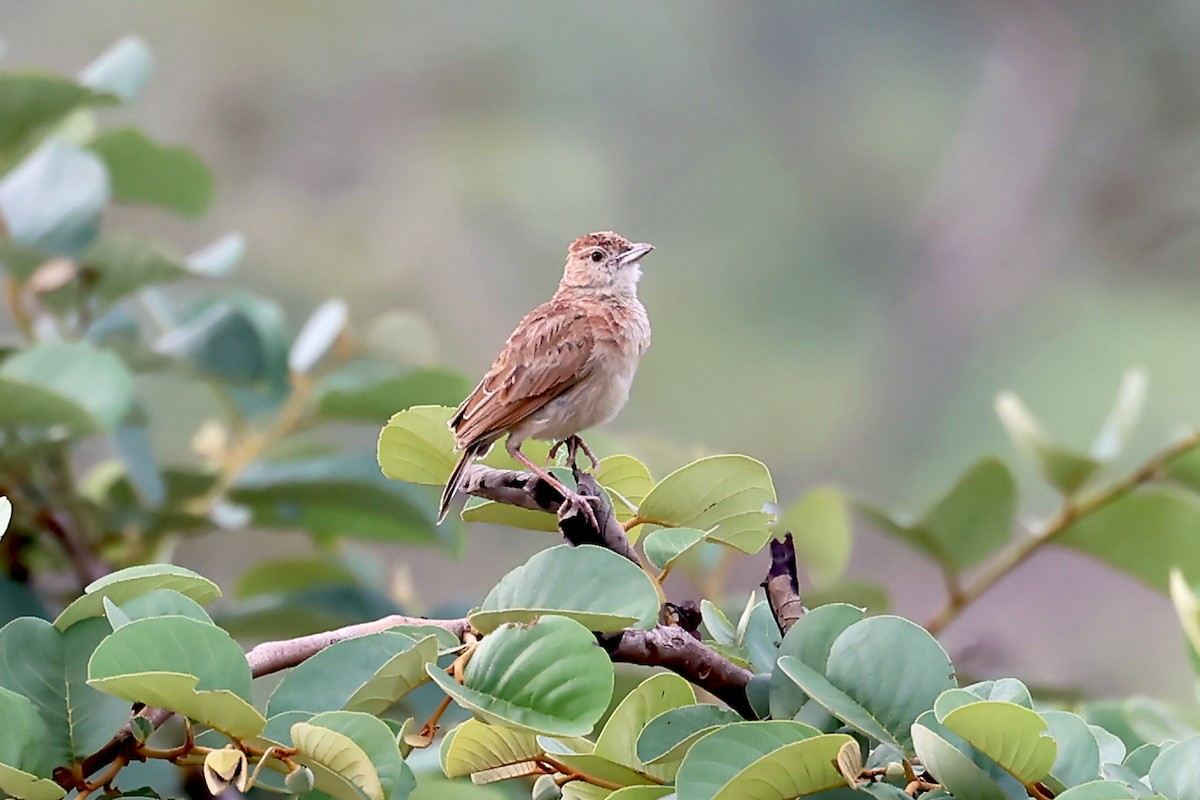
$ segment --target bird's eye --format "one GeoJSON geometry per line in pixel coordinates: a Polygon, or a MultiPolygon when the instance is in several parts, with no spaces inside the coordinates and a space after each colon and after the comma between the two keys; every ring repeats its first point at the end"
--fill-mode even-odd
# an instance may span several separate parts
{"type": "Polygon", "coordinates": [[[603,260],[604,256],[603,251],[599,250],[592,251],[591,258],[592,261],[598,263],[603,260]]]}

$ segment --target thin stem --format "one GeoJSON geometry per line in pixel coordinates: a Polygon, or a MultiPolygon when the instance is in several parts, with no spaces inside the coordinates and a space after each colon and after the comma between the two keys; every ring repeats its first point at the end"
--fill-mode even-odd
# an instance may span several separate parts
{"type": "Polygon", "coordinates": [[[957,619],[965,609],[977,600],[997,583],[1024,563],[1044,546],[1051,543],[1074,523],[1098,511],[1142,485],[1158,479],[1167,465],[1174,459],[1200,445],[1200,432],[1195,432],[1152,457],[1140,467],[1125,477],[1083,499],[1073,502],[1069,499],[1042,532],[1017,543],[1004,552],[988,567],[956,594],[952,592],[946,605],[925,626],[930,633],[938,635],[957,619]]]}

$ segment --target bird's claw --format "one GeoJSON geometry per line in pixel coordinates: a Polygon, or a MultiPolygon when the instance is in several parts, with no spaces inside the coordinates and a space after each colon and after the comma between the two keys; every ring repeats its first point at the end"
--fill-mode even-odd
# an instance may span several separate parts
{"type": "Polygon", "coordinates": [[[593,471],[599,466],[599,461],[585,442],[578,435],[572,435],[554,443],[549,452],[549,459],[553,462],[561,448],[565,446],[567,450],[567,466],[574,470],[578,469],[577,464],[578,451],[582,450],[591,463],[593,471]]]}
{"type": "Polygon", "coordinates": [[[564,495],[564,500],[559,510],[559,516],[569,515],[571,509],[577,510],[592,529],[599,531],[600,527],[593,504],[601,502],[599,497],[588,495],[582,495],[576,492],[569,492],[564,495]]]}

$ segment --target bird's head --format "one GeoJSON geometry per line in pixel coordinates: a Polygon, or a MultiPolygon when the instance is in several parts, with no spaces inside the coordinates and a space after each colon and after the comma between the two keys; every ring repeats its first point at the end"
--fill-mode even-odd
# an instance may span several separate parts
{"type": "Polygon", "coordinates": [[[615,232],[596,232],[576,239],[569,248],[562,283],[564,287],[591,290],[604,293],[635,294],[637,282],[641,276],[640,259],[655,248],[648,243],[633,243],[615,232]]]}

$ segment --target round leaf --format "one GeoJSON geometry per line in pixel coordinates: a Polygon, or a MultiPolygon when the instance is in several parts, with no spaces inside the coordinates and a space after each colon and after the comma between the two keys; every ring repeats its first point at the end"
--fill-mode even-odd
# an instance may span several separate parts
{"type": "Polygon", "coordinates": [[[298,751],[295,758],[313,771],[316,785],[319,790],[339,800],[360,800],[363,795],[369,800],[385,800],[384,791],[379,777],[371,760],[359,745],[350,737],[337,731],[303,722],[293,724],[291,731],[291,737],[298,751]]]}
{"type": "Polygon", "coordinates": [[[648,678],[625,697],[609,717],[596,741],[594,754],[598,756],[666,781],[672,780],[679,767],[678,761],[666,760],[648,767],[639,757],[637,750],[639,735],[651,721],[666,711],[695,703],[695,693],[690,683],[674,673],[664,672],[648,678]]]}
{"type": "Polygon", "coordinates": [[[1101,758],[1099,744],[1086,722],[1076,714],[1052,709],[1041,714],[1048,725],[1050,734],[1057,744],[1056,759],[1050,774],[1067,787],[1075,786],[1096,780],[1100,777],[1101,758]]]}
{"type": "MultiPolygon", "coordinates": [[[[110,429],[116,426],[133,407],[133,376],[117,356],[85,342],[40,345],[23,351],[0,364],[0,378],[54,396],[56,405],[70,404],[84,410],[89,424],[80,427],[84,430],[99,428],[110,429]]],[[[11,410],[0,412],[0,419],[18,424],[36,424],[37,420],[10,419],[11,410]]],[[[77,415],[73,414],[55,422],[73,427],[80,421],[77,415]]]]}
{"type": "Polygon", "coordinates": [[[649,721],[639,734],[636,745],[636,756],[642,762],[648,764],[660,761],[672,761],[682,759],[690,747],[703,736],[722,726],[743,721],[738,713],[708,704],[686,706],[665,711],[649,721]]]}
{"type": "Polygon", "coordinates": [[[470,617],[471,625],[485,634],[505,622],[528,622],[549,613],[574,619],[591,631],[616,632],[631,627],[648,628],[654,625],[658,615],[658,597],[652,582],[637,565],[607,549],[592,545],[576,547],[561,545],[536,553],[528,562],[505,576],[470,617]]]}
{"type": "Polygon", "coordinates": [[[386,631],[336,643],[293,668],[275,688],[267,705],[268,718],[293,709],[313,713],[342,709],[377,714],[383,712],[408,692],[427,681],[426,665],[436,663],[438,651],[437,636],[426,636],[418,642],[407,635],[386,631]]]}
{"type": "Polygon", "coordinates": [[[15,244],[49,253],[73,256],[82,251],[96,236],[99,214],[109,200],[109,180],[103,163],[93,154],[56,139],[51,138],[0,179],[0,217],[4,220],[8,238],[15,244]]]}
{"type": "Polygon", "coordinates": [[[385,723],[370,714],[350,711],[330,711],[312,717],[308,724],[345,735],[355,743],[370,760],[379,781],[383,796],[389,800],[403,800],[416,786],[415,778],[400,755],[395,737],[385,723]]]}
{"type": "Polygon", "coordinates": [[[647,521],[667,527],[689,527],[705,531],[716,528],[709,537],[749,553],[754,553],[761,549],[770,537],[768,526],[769,516],[763,508],[777,499],[768,468],[757,460],[741,455],[720,455],[700,459],[677,470],[666,477],[651,490],[639,507],[638,516],[647,521]]]}
{"type": "Polygon", "coordinates": [[[378,443],[378,460],[384,474],[390,479],[426,485],[445,485],[455,465],[454,440],[447,423],[454,409],[441,406],[416,406],[394,414],[382,430],[378,443]]]}
{"type": "Polygon", "coordinates": [[[55,621],[55,627],[64,631],[77,621],[103,614],[103,598],[107,598],[119,606],[140,595],[158,589],[168,589],[183,595],[200,604],[206,604],[221,596],[220,589],[211,581],[186,568],[167,564],[152,564],[126,568],[100,578],[85,588],[85,594],[70,604],[55,621]]]}
{"type": "Polygon", "coordinates": [[[1152,789],[1170,800],[1188,800],[1200,796],[1200,736],[1194,736],[1163,749],[1150,768],[1149,779],[1152,789]]]}
{"type": "Polygon", "coordinates": [[[975,800],[1010,800],[1008,795],[983,769],[976,765],[970,756],[964,753],[926,726],[921,724],[914,724],[911,734],[915,750],[924,764],[938,779],[940,783],[958,797],[971,798],[975,800]]]}
{"type": "Polygon", "coordinates": [[[463,777],[508,767],[522,767],[516,772],[525,772],[525,766],[530,764],[544,752],[535,734],[529,731],[502,725],[490,725],[471,718],[449,733],[440,751],[440,763],[445,775],[450,778],[463,777]]]}
{"type": "MultiPolygon", "coordinates": [[[[595,478],[610,494],[617,519],[623,523],[635,516],[640,504],[653,487],[653,480],[648,468],[641,462],[632,456],[620,454],[602,458],[595,472],[595,478]]],[[[631,541],[636,541],[637,537],[635,533],[641,526],[637,526],[629,532],[631,541]]]]}
{"type": "Polygon", "coordinates": [[[435,665],[427,665],[427,671],[443,690],[461,704],[491,722],[509,724],[552,735],[576,736],[588,734],[607,708],[613,689],[614,669],[606,653],[597,646],[594,635],[575,621],[563,617],[546,616],[527,626],[504,625],[485,637],[464,671],[464,684],[460,685],[435,665]]]}
{"type": "Polygon", "coordinates": [[[647,559],[656,569],[663,570],[673,563],[676,559],[707,538],[705,532],[690,528],[661,528],[650,533],[644,538],[643,546],[647,559]]]}
{"type": "MultiPolygon", "coordinates": [[[[693,800],[712,800],[725,787],[732,785],[739,773],[759,760],[783,747],[818,736],[818,732],[810,727],[793,721],[760,721],[737,723],[725,726],[705,736],[692,747],[684,758],[677,775],[676,790],[679,796],[693,800]]],[[[837,746],[829,756],[829,762],[836,756],[837,746]]]]}
{"type": "Polygon", "coordinates": [[[174,711],[206,724],[236,738],[246,738],[259,735],[267,721],[250,705],[251,673],[242,650],[226,632],[216,626],[184,617],[161,617],[137,620],[117,629],[96,648],[88,666],[88,684],[101,691],[131,702],[141,702],[174,711]]]}
{"type": "MultiPolygon", "coordinates": [[[[780,646],[779,655],[794,657],[818,672],[824,674],[830,650],[837,637],[853,624],[863,619],[865,613],[859,608],[843,604],[829,604],[812,609],[795,623],[784,637],[780,646]]],[[[775,719],[792,719],[809,698],[782,670],[774,669],[770,683],[770,714],[775,719]]]]}
{"type": "Polygon", "coordinates": [[[1050,771],[1056,760],[1058,748],[1054,740],[1047,735],[1048,727],[1046,721],[1034,711],[1012,703],[997,701],[981,701],[954,709],[941,720],[943,725],[977,748],[1020,781],[1026,784],[1042,780],[1050,771]]]}

